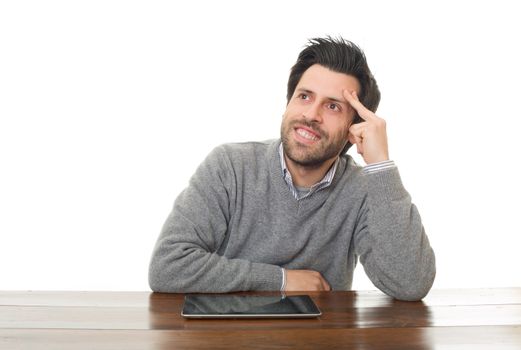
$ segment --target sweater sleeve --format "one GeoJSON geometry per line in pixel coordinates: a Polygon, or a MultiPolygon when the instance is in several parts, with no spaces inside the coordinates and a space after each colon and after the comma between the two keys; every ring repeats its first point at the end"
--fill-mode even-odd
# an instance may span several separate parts
{"type": "Polygon", "coordinates": [[[387,170],[364,175],[367,195],[361,209],[354,238],[355,250],[368,276],[377,288],[396,299],[405,300],[420,300],[426,295],[432,286],[435,275],[435,256],[423,227],[419,213],[415,205],[411,203],[411,198],[403,186],[398,170],[396,167],[387,170]]]}
{"type": "Polygon", "coordinates": [[[223,147],[217,147],[199,167],[191,179],[188,187],[179,195],[156,243],[149,268],[149,283],[152,290],[158,292],[205,292],[216,293],[253,290],[279,290],[282,278],[281,268],[277,266],[240,259],[229,259],[216,253],[225,240],[233,202],[235,177],[231,162],[223,147]]]}

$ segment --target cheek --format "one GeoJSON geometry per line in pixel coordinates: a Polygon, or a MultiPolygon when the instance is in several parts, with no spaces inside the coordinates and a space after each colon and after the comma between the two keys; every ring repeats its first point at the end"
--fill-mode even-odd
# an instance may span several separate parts
{"type": "Polygon", "coordinates": [[[303,104],[296,103],[293,99],[286,107],[285,115],[293,117],[302,115],[305,109],[305,106],[301,105],[303,104]]]}
{"type": "Polygon", "coordinates": [[[287,117],[293,114],[294,112],[294,108],[290,107],[292,106],[287,106],[286,110],[285,111],[283,116],[286,118],[287,117]]]}
{"type": "Polygon", "coordinates": [[[282,116],[282,122],[285,123],[289,123],[300,118],[300,115],[295,110],[291,109],[286,109],[285,113],[282,116]]]}
{"type": "Polygon", "coordinates": [[[286,110],[286,111],[282,116],[282,122],[283,124],[287,124],[291,118],[291,116],[288,110],[286,110]]]}
{"type": "Polygon", "coordinates": [[[282,115],[281,126],[281,131],[283,131],[287,129],[291,123],[291,118],[287,111],[282,115]]]}
{"type": "MultiPolygon", "coordinates": [[[[337,139],[343,139],[347,138],[348,132],[349,132],[350,122],[343,122],[339,123],[334,126],[329,126],[332,127],[328,130],[336,130],[335,134],[337,139]]],[[[330,134],[333,135],[333,133],[330,134]]]]}

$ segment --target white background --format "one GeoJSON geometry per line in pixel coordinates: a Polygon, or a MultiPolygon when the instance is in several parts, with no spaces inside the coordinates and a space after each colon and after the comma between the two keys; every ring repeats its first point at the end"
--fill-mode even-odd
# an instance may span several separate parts
{"type": "MultiPolygon", "coordinates": [[[[0,11],[0,290],[148,290],[147,273],[149,260],[155,241],[176,197],[210,149],[225,142],[278,138],[289,70],[309,37],[340,34],[362,46],[383,94],[378,114],[387,120],[391,157],[397,162],[404,182],[419,209],[437,258],[436,288],[521,286],[519,239],[520,232],[519,129],[521,125],[518,98],[521,75],[520,23],[515,1],[277,1],[272,3],[263,1],[1,1],[0,11]]],[[[374,289],[361,268],[356,269],[354,289],[374,289]]]]}

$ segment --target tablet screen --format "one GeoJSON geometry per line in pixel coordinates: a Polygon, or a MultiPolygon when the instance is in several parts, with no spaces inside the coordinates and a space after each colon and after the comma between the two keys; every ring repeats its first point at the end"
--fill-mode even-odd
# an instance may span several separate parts
{"type": "Polygon", "coordinates": [[[182,316],[190,318],[225,318],[229,317],[240,318],[290,318],[317,317],[321,315],[320,311],[309,296],[305,295],[280,297],[280,296],[239,295],[212,294],[185,295],[185,301],[182,313],[182,316]]]}

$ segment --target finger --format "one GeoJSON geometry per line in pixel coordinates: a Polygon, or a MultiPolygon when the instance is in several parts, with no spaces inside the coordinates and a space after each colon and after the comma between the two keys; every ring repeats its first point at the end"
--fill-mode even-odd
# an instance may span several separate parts
{"type": "Polygon", "coordinates": [[[357,153],[362,154],[363,154],[363,138],[352,133],[351,130],[350,131],[348,134],[348,140],[351,144],[356,145],[357,149],[357,153]]]}
{"type": "Polygon", "coordinates": [[[349,128],[349,132],[357,136],[363,137],[363,135],[364,135],[368,125],[368,123],[364,121],[360,123],[351,125],[349,128]]]}
{"type": "Polygon", "coordinates": [[[355,144],[357,143],[356,136],[350,131],[348,134],[348,140],[351,144],[355,144]]]}
{"type": "Polygon", "coordinates": [[[343,94],[346,99],[349,103],[356,111],[361,118],[365,120],[369,120],[375,117],[374,113],[365,107],[359,100],[356,91],[352,91],[350,92],[347,90],[343,90],[343,94]]]}
{"type": "Polygon", "coordinates": [[[359,98],[356,91],[352,91],[350,94],[348,93],[352,98],[353,103],[357,106],[353,106],[353,104],[351,104],[356,110],[361,118],[365,120],[370,120],[376,117],[374,113],[370,110],[365,107],[359,99],[359,98]]]}
{"type": "Polygon", "coordinates": [[[331,291],[331,287],[326,281],[325,287],[325,291],[331,291]]]}
{"type": "Polygon", "coordinates": [[[327,281],[323,278],[320,280],[322,280],[322,284],[323,290],[328,291],[332,290],[331,289],[331,288],[327,281]]]}
{"type": "Polygon", "coordinates": [[[363,144],[361,141],[356,143],[357,149],[357,153],[361,155],[363,155],[364,151],[363,150],[363,144]]]}
{"type": "Polygon", "coordinates": [[[356,144],[357,149],[357,153],[362,154],[363,154],[363,139],[360,137],[356,137],[355,135],[354,139],[355,143],[354,141],[353,144],[356,144]]]}
{"type": "Polygon", "coordinates": [[[354,133],[349,133],[348,136],[348,141],[349,141],[353,144],[361,144],[363,141],[363,137],[358,134],[354,133]]]}

